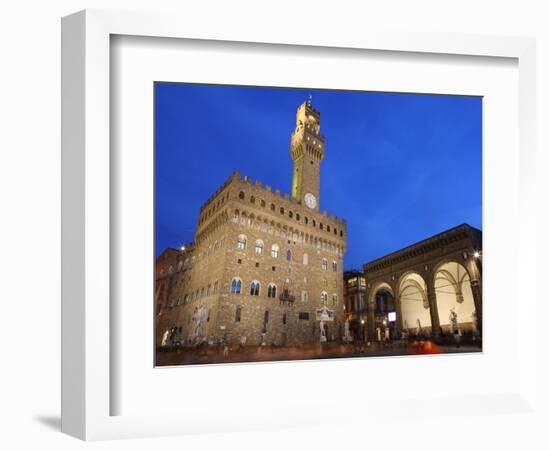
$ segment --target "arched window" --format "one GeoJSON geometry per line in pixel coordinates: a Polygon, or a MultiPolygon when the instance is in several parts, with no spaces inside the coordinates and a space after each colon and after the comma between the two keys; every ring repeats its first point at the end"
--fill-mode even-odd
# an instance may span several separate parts
{"type": "Polygon", "coordinates": [[[301,301],[305,303],[306,302],[308,301],[308,292],[304,290],[303,292],[302,290],[301,297],[301,301]]]}
{"type": "Polygon", "coordinates": [[[292,257],[290,249],[288,251],[287,249],[286,256],[287,261],[291,261],[292,257]]]}
{"type": "Polygon", "coordinates": [[[275,211],[275,205],[273,203],[270,205],[270,209],[273,211],[275,211]]]}
{"type": "Polygon", "coordinates": [[[250,197],[250,202],[254,204],[255,202],[255,197],[253,196],[250,197]]]}
{"type": "Polygon", "coordinates": [[[271,282],[268,286],[268,297],[271,298],[276,298],[276,285],[272,283],[271,282]]]}
{"type": "Polygon", "coordinates": [[[281,207],[280,210],[280,214],[284,214],[284,212],[285,212],[283,207],[281,207]]]}
{"type": "Polygon", "coordinates": [[[242,281],[238,278],[234,278],[231,283],[231,288],[230,293],[233,294],[239,294],[241,293],[242,281]]]}
{"type": "Polygon", "coordinates": [[[337,272],[337,262],[335,261],[334,260],[332,264],[333,272],[337,272]]]}
{"type": "Polygon", "coordinates": [[[260,205],[261,203],[261,207],[265,207],[266,205],[265,199],[264,201],[262,198],[260,205]]]}
{"type": "Polygon", "coordinates": [[[259,296],[260,290],[260,283],[257,281],[252,281],[251,285],[250,286],[250,295],[255,296],[259,296]]]}
{"type": "Polygon", "coordinates": [[[296,215],[296,220],[299,221],[300,219],[300,215],[298,212],[296,215]]]}
{"type": "Polygon", "coordinates": [[[279,250],[280,250],[278,245],[277,244],[273,244],[271,248],[271,256],[274,258],[278,258],[279,254],[279,250]]]}
{"type": "Polygon", "coordinates": [[[262,255],[264,246],[264,244],[262,240],[258,240],[255,242],[255,246],[254,251],[255,255],[262,255]]]}
{"type": "Polygon", "coordinates": [[[335,306],[337,305],[338,301],[338,297],[336,293],[335,292],[332,296],[332,305],[335,306]]]}
{"type": "Polygon", "coordinates": [[[328,293],[324,291],[321,294],[321,304],[323,305],[327,305],[328,303],[328,293]]]}
{"type": "Polygon", "coordinates": [[[288,215],[289,213],[289,218],[292,218],[293,217],[293,213],[294,212],[290,211],[289,211],[288,215]]]}
{"type": "Polygon", "coordinates": [[[239,194],[239,199],[244,200],[245,196],[245,195],[243,191],[240,191],[239,194]]]}
{"type": "Polygon", "coordinates": [[[308,265],[308,254],[306,253],[304,253],[303,258],[303,263],[304,265],[308,265]]]}
{"type": "Polygon", "coordinates": [[[239,235],[237,241],[237,248],[238,250],[242,250],[244,251],[246,249],[247,239],[245,235],[239,235]]]}
{"type": "Polygon", "coordinates": [[[327,271],[328,267],[328,261],[325,259],[323,259],[322,262],[322,269],[323,271],[327,271]]]}

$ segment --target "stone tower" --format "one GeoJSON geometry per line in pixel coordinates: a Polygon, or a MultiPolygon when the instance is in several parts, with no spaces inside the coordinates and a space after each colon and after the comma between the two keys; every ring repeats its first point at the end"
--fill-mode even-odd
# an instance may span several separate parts
{"type": "Polygon", "coordinates": [[[320,133],[320,113],[311,106],[311,98],[302,104],[297,110],[296,119],[296,127],[291,137],[291,145],[290,150],[291,156],[294,162],[293,170],[292,189],[292,198],[314,210],[319,211],[320,179],[320,165],[324,156],[325,146],[325,138],[320,133]]]}

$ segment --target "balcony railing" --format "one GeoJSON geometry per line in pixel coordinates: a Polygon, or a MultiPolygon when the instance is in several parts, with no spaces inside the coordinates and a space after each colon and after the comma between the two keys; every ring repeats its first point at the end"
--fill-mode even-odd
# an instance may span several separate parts
{"type": "Polygon", "coordinates": [[[279,299],[282,304],[286,303],[291,304],[293,304],[296,300],[296,296],[290,293],[287,292],[279,294],[279,299]]]}

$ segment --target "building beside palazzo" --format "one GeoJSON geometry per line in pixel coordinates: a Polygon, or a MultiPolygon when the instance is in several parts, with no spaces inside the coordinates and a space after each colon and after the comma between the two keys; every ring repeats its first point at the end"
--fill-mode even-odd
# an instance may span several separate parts
{"type": "Polygon", "coordinates": [[[366,302],[366,279],[363,272],[355,270],[344,271],[344,292],[345,318],[349,323],[350,333],[354,341],[364,341],[366,336],[366,323],[367,319],[366,302]]]}
{"type": "Polygon", "coordinates": [[[222,341],[247,345],[270,344],[284,345],[339,340],[343,334],[344,312],[343,259],[346,249],[346,221],[320,210],[320,168],[325,152],[325,139],[320,130],[320,113],[307,101],[297,109],[295,129],[291,135],[290,154],[293,162],[291,196],[234,172],[201,207],[193,243],[178,249],[167,249],[157,258],[155,278],[156,345],[166,344],[170,337],[189,343],[222,341]]]}
{"type": "Polygon", "coordinates": [[[466,224],[462,224],[368,263],[363,266],[366,283],[366,320],[368,331],[367,337],[371,341],[399,339],[404,336],[428,336],[438,340],[455,333],[457,325],[461,335],[470,336],[474,339],[480,339],[482,330],[482,232],[466,224]]]}

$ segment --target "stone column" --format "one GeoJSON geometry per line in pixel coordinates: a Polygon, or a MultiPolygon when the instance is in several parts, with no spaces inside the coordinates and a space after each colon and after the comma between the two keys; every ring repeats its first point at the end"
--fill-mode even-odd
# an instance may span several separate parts
{"type": "Polygon", "coordinates": [[[432,337],[435,342],[441,338],[441,330],[437,302],[435,288],[433,284],[433,277],[431,277],[432,282],[427,283],[427,294],[429,305],[430,311],[430,315],[432,331],[432,337]]]}
{"type": "Polygon", "coordinates": [[[366,301],[367,311],[367,327],[368,341],[373,342],[376,340],[375,333],[375,311],[374,296],[371,300],[368,296],[366,301]]]}
{"type": "Polygon", "coordinates": [[[395,303],[396,313],[396,319],[395,328],[397,335],[397,339],[400,339],[403,328],[402,310],[401,305],[401,300],[399,296],[398,290],[398,286],[393,284],[392,288],[395,295],[394,299],[395,303]]]}
{"type": "Polygon", "coordinates": [[[477,327],[481,338],[482,335],[482,323],[483,325],[482,316],[482,293],[481,284],[479,280],[472,280],[470,283],[471,288],[476,312],[477,322],[477,327]]]}

